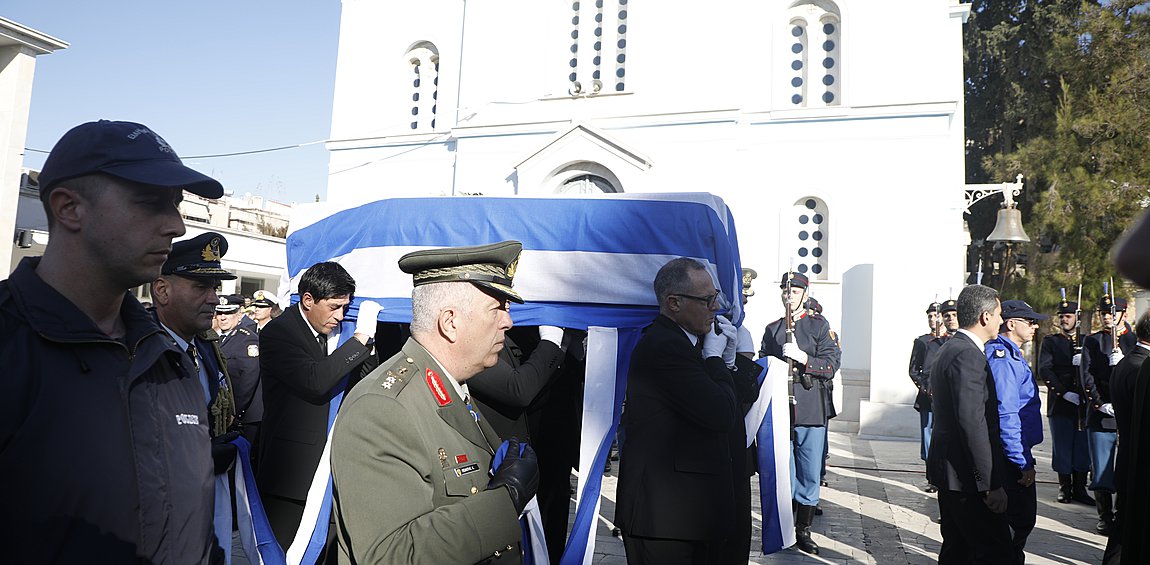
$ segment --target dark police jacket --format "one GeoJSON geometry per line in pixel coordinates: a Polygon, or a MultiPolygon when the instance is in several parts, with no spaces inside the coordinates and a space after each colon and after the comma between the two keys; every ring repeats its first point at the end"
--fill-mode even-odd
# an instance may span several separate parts
{"type": "Polygon", "coordinates": [[[213,543],[212,528],[213,488],[207,415],[199,378],[186,365],[186,357],[132,295],[125,296],[120,312],[127,330],[123,341],[109,339],[84,313],[34,273],[40,258],[28,258],[0,286],[0,424],[0,540],[5,562],[137,563],[205,563],[213,543]]]}
{"type": "Polygon", "coordinates": [[[1084,426],[1088,398],[1082,395],[1082,388],[1079,377],[1080,369],[1072,364],[1075,348],[1070,338],[1061,333],[1044,336],[1039,350],[1038,365],[1039,376],[1048,388],[1047,405],[1047,415],[1072,418],[1084,426]],[[1080,395],[1080,401],[1077,406],[1062,397],[1067,392],[1073,392],[1080,395]]]}
{"type": "Polygon", "coordinates": [[[996,489],[1006,484],[1011,469],[1020,473],[1007,459],[1001,443],[996,389],[983,347],[978,346],[969,336],[958,333],[944,343],[936,358],[931,374],[934,419],[931,446],[926,464],[928,481],[937,488],[971,494],[996,489]]]}
{"type": "MultiPolygon", "coordinates": [[[[826,426],[829,416],[828,410],[829,398],[828,384],[840,366],[841,352],[830,333],[830,326],[826,319],[817,315],[804,315],[794,323],[795,340],[800,349],[808,354],[808,362],[800,369],[812,377],[814,385],[809,391],[796,384],[793,388],[796,403],[794,425],[805,426],[826,426]]],[[[767,326],[762,342],[759,357],[772,356],[786,360],[782,353],[782,347],[786,340],[784,320],[780,318],[767,326]]]]}
{"type": "Polygon", "coordinates": [[[734,494],[732,480],[732,461],[729,448],[731,430],[739,415],[734,384],[735,375],[717,356],[704,360],[683,329],[668,317],[660,315],[644,331],[632,354],[628,375],[625,410],[622,417],[625,434],[620,450],[620,469],[615,522],[626,535],[685,540],[721,540],[729,535],[734,523],[734,494]]]}
{"type": "Polygon", "coordinates": [[[267,324],[260,333],[260,374],[264,384],[264,416],[260,431],[260,447],[257,482],[261,492],[297,500],[304,500],[326,443],[330,401],[333,396],[344,389],[339,386],[348,376],[347,389],[378,364],[369,353],[369,348],[354,338],[350,339],[329,355],[321,350],[297,303],[267,324]]]}
{"type": "Polygon", "coordinates": [[[259,339],[253,323],[250,327],[244,324],[240,324],[227,334],[220,336],[219,347],[227,362],[227,369],[230,376],[236,403],[236,410],[244,424],[262,422],[263,412],[263,393],[259,375],[260,352],[259,339]]]}
{"type": "Polygon", "coordinates": [[[909,375],[917,390],[916,399],[913,407],[920,412],[930,410],[929,375],[925,369],[926,356],[928,343],[936,336],[928,333],[914,339],[909,366],[909,375]]]}
{"type": "MultiPolygon", "coordinates": [[[[1112,402],[1110,379],[1113,369],[1109,364],[1109,357],[1113,347],[1113,342],[1109,331],[1100,331],[1087,336],[1083,341],[1081,368],[1083,368],[1082,383],[1083,389],[1081,393],[1085,402],[1089,402],[1087,421],[1087,427],[1093,430],[1116,432],[1116,422],[1114,418],[1106,416],[1097,409],[1104,404],[1112,402]]],[[[1128,356],[1136,346],[1137,340],[1129,324],[1123,323],[1126,331],[1118,339],[1120,352],[1128,356]]]]}

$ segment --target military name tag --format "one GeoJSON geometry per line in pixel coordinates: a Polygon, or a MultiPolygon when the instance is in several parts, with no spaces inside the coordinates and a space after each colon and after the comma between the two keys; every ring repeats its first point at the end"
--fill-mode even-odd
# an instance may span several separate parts
{"type": "Polygon", "coordinates": [[[479,465],[476,462],[471,464],[465,465],[454,469],[455,474],[459,477],[479,471],[480,469],[479,465]]]}

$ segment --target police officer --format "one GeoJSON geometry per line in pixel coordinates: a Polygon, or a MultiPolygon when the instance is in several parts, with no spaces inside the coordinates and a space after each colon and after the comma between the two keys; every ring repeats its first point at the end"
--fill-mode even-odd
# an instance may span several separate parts
{"type": "Polygon", "coordinates": [[[243,435],[252,445],[251,454],[256,452],[255,444],[258,437],[258,430],[263,414],[262,386],[259,376],[259,340],[253,324],[246,327],[242,320],[248,319],[242,313],[243,297],[239,295],[220,296],[220,302],[216,307],[216,319],[220,335],[220,349],[227,362],[228,373],[231,378],[236,404],[237,416],[242,424],[243,435]]]}
{"type": "Polygon", "coordinates": [[[1090,488],[1094,492],[1099,519],[1095,529],[1101,534],[1109,536],[1114,520],[1114,509],[1113,496],[1116,491],[1114,476],[1115,453],[1117,444],[1117,427],[1111,402],[1110,376],[1114,366],[1136,346],[1137,340],[1129,325],[1123,321],[1127,302],[1121,298],[1112,298],[1110,294],[1104,294],[1097,305],[1101,316],[1103,329],[1084,338],[1082,364],[1083,373],[1082,378],[1083,388],[1080,392],[1088,402],[1087,435],[1093,473],[1090,488]],[[1117,347],[1115,341],[1113,333],[1117,333],[1117,347]]]}
{"type": "Polygon", "coordinates": [[[1023,563],[1026,540],[1035,526],[1037,505],[1035,481],[1035,461],[1031,449],[1043,440],[1040,399],[1036,382],[1021,347],[1032,341],[1040,322],[1049,317],[1034,311],[1026,302],[1019,300],[1002,301],[1002,323],[997,337],[987,342],[984,347],[996,391],[1001,444],[1007,458],[1012,465],[1007,466],[1004,488],[1008,499],[1006,518],[1011,530],[1011,540],[1018,563],[1023,563]]]}
{"type": "Polygon", "coordinates": [[[792,446],[793,460],[792,493],[796,506],[796,547],[807,553],[818,554],[819,548],[810,535],[810,527],[819,499],[820,477],[828,420],[827,406],[829,391],[827,385],[840,365],[841,352],[831,335],[829,323],[819,315],[809,315],[805,307],[809,282],[805,274],[794,272],[785,272],[779,287],[783,290],[781,297],[786,309],[791,315],[791,320],[779,319],[768,325],[759,352],[760,357],[769,355],[786,360],[793,366],[792,377],[797,382],[792,387],[794,398],[794,429],[792,446]],[[811,387],[798,386],[809,377],[811,387]]]}
{"type": "Polygon", "coordinates": [[[1052,467],[1059,477],[1059,493],[1055,501],[1066,504],[1074,501],[1093,506],[1097,503],[1086,490],[1087,474],[1090,468],[1090,459],[1086,429],[1086,408],[1079,376],[1081,361],[1081,337],[1078,332],[1078,303],[1062,299],[1058,309],[1058,332],[1044,337],[1041,343],[1038,362],[1039,376],[1048,388],[1047,401],[1047,412],[1052,438],[1052,467]]]}
{"type": "Polygon", "coordinates": [[[940,335],[940,330],[945,333],[941,322],[940,305],[936,302],[932,302],[926,310],[927,320],[930,331],[914,339],[909,367],[909,375],[917,390],[917,395],[913,406],[920,413],[920,453],[922,461],[926,461],[930,440],[931,426],[933,421],[930,403],[929,386],[929,376],[925,370],[925,360],[927,348],[930,341],[940,335]]]}
{"type": "Polygon", "coordinates": [[[227,473],[235,459],[236,447],[230,443],[240,432],[232,427],[236,420],[235,402],[226,365],[219,347],[219,338],[211,329],[218,299],[216,292],[221,280],[235,280],[236,275],[222,268],[220,262],[229,247],[224,236],[215,232],[207,232],[194,238],[174,243],[168,259],[162,266],[160,276],[151,283],[151,292],[155,307],[154,312],[161,326],[187,355],[187,361],[199,376],[208,410],[215,478],[215,505],[213,522],[217,540],[229,559],[231,550],[231,499],[227,473]]]}
{"type": "Polygon", "coordinates": [[[510,286],[522,244],[513,241],[475,247],[422,250],[402,256],[399,269],[414,276],[411,336],[400,352],[375,369],[351,390],[339,411],[331,443],[331,465],[340,563],[394,563],[415,561],[440,564],[519,561],[521,534],[519,517],[538,486],[538,468],[533,449],[513,439],[508,442],[507,454],[495,470],[491,466],[501,440],[481,412],[471,404],[466,380],[496,363],[506,330],[510,328],[509,301],[524,302],[510,286]]]}

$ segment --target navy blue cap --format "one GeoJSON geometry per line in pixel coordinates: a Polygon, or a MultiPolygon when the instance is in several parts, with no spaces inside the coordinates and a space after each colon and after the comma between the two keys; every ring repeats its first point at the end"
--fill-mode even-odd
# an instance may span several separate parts
{"type": "Polygon", "coordinates": [[[932,302],[928,307],[925,312],[929,314],[932,313],[940,313],[940,305],[936,302],[932,302]]]}
{"type": "Polygon", "coordinates": [[[238,312],[244,304],[244,299],[242,295],[235,294],[231,295],[222,295],[218,297],[219,302],[215,309],[215,313],[220,313],[229,314],[238,312]]]}
{"type": "Polygon", "coordinates": [[[823,308],[819,302],[813,297],[808,299],[806,304],[806,308],[818,314],[822,314],[823,308]]]}
{"type": "Polygon", "coordinates": [[[809,279],[805,274],[791,271],[782,274],[780,288],[784,289],[787,288],[789,280],[790,286],[805,289],[809,288],[809,279]]]}
{"type": "Polygon", "coordinates": [[[1078,310],[1078,303],[1074,301],[1063,300],[1059,303],[1058,314],[1076,314],[1078,310]]]}
{"type": "Polygon", "coordinates": [[[941,313],[952,312],[957,312],[957,304],[956,300],[952,299],[948,299],[941,304],[940,311],[941,313]]]}
{"type": "Polygon", "coordinates": [[[1039,321],[1048,319],[1049,316],[1038,313],[1027,303],[1021,300],[1007,300],[1002,302],[1002,307],[1001,316],[1003,320],[1010,319],[1022,319],[1039,321]]]}
{"type": "Polygon", "coordinates": [[[184,165],[170,145],[160,136],[145,126],[137,123],[101,120],[82,124],[71,129],[57,142],[45,162],[39,175],[40,189],[43,195],[66,180],[92,174],[101,173],[136,183],[161,187],[180,188],[203,197],[215,199],[223,196],[223,187],[218,181],[184,165]]]}
{"type": "Polygon", "coordinates": [[[184,277],[223,280],[235,280],[237,276],[221,267],[222,256],[226,254],[228,247],[227,239],[221,234],[214,232],[206,232],[192,239],[175,242],[167,260],[161,268],[161,275],[178,275],[184,277]]]}

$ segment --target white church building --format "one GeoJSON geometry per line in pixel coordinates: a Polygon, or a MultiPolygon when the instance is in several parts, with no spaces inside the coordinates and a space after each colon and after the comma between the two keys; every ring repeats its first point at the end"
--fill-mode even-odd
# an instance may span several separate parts
{"type": "Polygon", "coordinates": [[[965,277],[963,79],[962,27],[970,8],[957,0],[719,0],[705,3],[676,0],[423,0],[419,2],[344,0],[330,148],[329,200],[346,205],[397,196],[528,195],[603,192],[709,192],[720,196],[734,212],[743,264],[761,273],[745,319],[756,338],[782,311],[775,285],[789,264],[812,279],[812,292],[841,336],[844,404],[836,425],[873,437],[918,437],[918,419],[911,406],[915,391],[906,374],[912,340],[927,331],[924,310],[929,303],[961,288],[965,277]]]}

